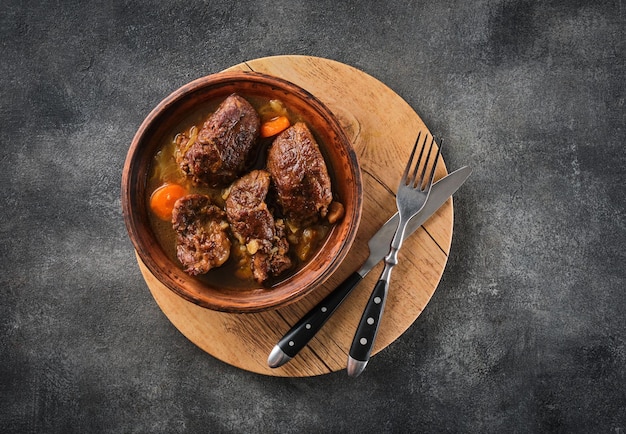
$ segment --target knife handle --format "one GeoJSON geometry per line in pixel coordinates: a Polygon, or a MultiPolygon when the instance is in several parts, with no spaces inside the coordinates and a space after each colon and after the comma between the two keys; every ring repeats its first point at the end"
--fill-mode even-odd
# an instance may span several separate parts
{"type": "Polygon", "coordinates": [[[388,279],[380,279],[376,284],[367,304],[358,326],[349,352],[348,367],[348,374],[354,377],[358,376],[364,369],[370,358],[371,352],[379,327],[387,296],[389,284],[388,279]]]}
{"type": "Polygon", "coordinates": [[[271,354],[268,360],[268,365],[273,368],[278,367],[285,363],[295,356],[313,337],[321,328],[339,306],[346,298],[352,290],[363,278],[358,272],[354,272],[349,276],[335,289],[296,323],[279,341],[272,352],[273,355],[278,347],[286,357],[274,360],[271,354]]]}

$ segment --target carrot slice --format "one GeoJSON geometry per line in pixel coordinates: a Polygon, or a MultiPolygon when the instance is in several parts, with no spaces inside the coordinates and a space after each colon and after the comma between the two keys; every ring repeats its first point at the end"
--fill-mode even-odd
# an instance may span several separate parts
{"type": "Polygon", "coordinates": [[[278,134],[286,129],[290,126],[290,120],[285,116],[277,116],[262,124],[261,126],[260,133],[261,137],[265,138],[273,136],[278,134]]]}
{"type": "Polygon", "coordinates": [[[172,212],[176,201],[187,194],[187,191],[182,186],[175,184],[164,184],[155,190],[150,197],[150,205],[151,209],[156,216],[163,220],[170,220],[172,217],[172,212]]]}

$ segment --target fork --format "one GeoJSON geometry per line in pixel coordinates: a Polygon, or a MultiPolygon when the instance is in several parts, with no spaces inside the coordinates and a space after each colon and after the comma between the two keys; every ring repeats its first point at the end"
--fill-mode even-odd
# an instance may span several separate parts
{"type": "Polygon", "coordinates": [[[424,135],[423,145],[413,169],[413,160],[417,150],[421,135],[420,130],[401,179],[396,196],[396,200],[399,216],[399,223],[391,243],[389,252],[384,260],[385,265],[380,277],[369,299],[356,331],[350,350],[347,367],[348,376],[355,377],[361,374],[367,365],[379,327],[387,296],[392,269],[398,262],[398,252],[404,239],[407,225],[412,218],[421,211],[428,199],[433,182],[435,171],[441,150],[438,146],[430,171],[427,177],[427,171],[434,145],[434,139],[432,135],[427,155],[423,159],[429,134],[424,135]]]}

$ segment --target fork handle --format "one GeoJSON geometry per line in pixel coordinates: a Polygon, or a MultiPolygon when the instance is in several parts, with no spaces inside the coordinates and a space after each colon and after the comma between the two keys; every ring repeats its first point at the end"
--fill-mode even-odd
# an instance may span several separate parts
{"type": "Polygon", "coordinates": [[[398,226],[391,242],[390,250],[385,259],[385,265],[379,279],[376,284],[371,294],[360,321],[353,339],[349,354],[347,368],[348,375],[352,377],[358,376],[365,368],[369,360],[375,339],[378,332],[387,296],[392,269],[398,262],[398,254],[405,235],[407,224],[410,219],[405,219],[400,212],[400,220],[398,226]]]}
{"type": "Polygon", "coordinates": [[[385,279],[380,279],[376,284],[367,304],[358,326],[350,349],[347,368],[348,375],[352,377],[358,376],[365,368],[369,360],[373,346],[379,327],[387,296],[389,281],[385,279]]]}

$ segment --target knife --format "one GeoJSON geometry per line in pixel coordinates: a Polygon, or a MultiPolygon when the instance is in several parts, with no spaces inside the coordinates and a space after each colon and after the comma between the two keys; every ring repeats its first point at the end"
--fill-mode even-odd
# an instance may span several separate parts
{"type": "MultiPolygon", "coordinates": [[[[334,290],[297,322],[280,340],[273,348],[268,358],[268,364],[270,368],[280,367],[292,359],[312,338],[321,328],[339,306],[374,266],[384,258],[387,253],[399,220],[399,216],[397,212],[384,224],[368,242],[370,254],[359,270],[355,271],[349,276],[334,290]]],[[[471,168],[464,166],[441,179],[433,185],[429,198],[421,212],[410,221],[407,228],[405,237],[409,236],[434,214],[465,181],[471,173],[471,168]]]]}

